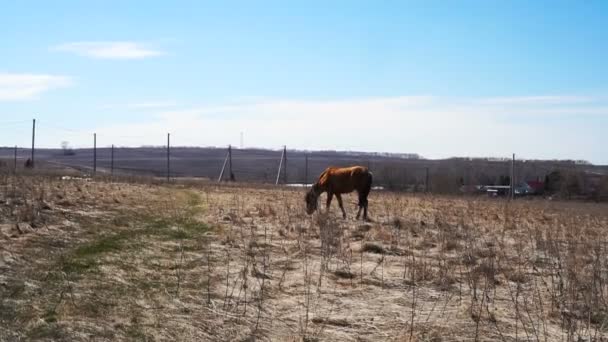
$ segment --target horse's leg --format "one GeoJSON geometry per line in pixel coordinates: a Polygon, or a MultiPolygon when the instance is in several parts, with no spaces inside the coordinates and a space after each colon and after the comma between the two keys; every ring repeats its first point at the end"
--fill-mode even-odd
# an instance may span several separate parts
{"type": "Polygon", "coordinates": [[[368,221],[367,210],[368,212],[368,200],[367,198],[369,194],[369,189],[365,189],[360,192],[359,197],[359,213],[363,208],[363,220],[368,221]]]}
{"type": "Polygon", "coordinates": [[[358,211],[356,217],[357,221],[359,219],[361,212],[362,207],[363,209],[362,198],[361,194],[362,193],[358,192],[359,200],[358,207],[358,211]]]}
{"type": "Polygon", "coordinates": [[[342,199],[341,194],[336,193],[336,197],[338,201],[339,205],[343,215],[343,218],[346,219],[346,214],[345,210],[343,206],[343,202],[342,199]]]}
{"type": "Polygon", "coordinates": [[[327,198],[326,205],[327,213],[329,213],[331,202],[333,197],[333,193],[328,191],[327,194],[327,198]]]}

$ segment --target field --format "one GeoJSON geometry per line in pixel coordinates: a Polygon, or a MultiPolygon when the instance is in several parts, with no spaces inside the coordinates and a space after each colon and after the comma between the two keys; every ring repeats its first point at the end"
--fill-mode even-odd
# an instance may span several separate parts
{"type": "MultiPolygon", "coordinates": [[[[369,153],[318,151],[300,151],[288,150],[287,167],[287,182],[292,183],[309,183],[329,165],[339,166],[358,165],[368,166],[373,173],[375,184],[389,188],[402,189],[418,186],[419,190],[424,189],[428,180],[430,192],[437,193],[458,193],[461,185],[500,185],[500,179],[510,175],[511,160],[496,160],[457,158],[432,160],[426,159],[409,159],[393,155],[369,153]]],[[[171,177],[193,177],[217,180],[228,151],[224,148],[184,147],[171,147],[171,177]]],[[[234,149],[232,150],[233,172],[238,182],[275,183],[282,151],[259,149],[234,149]]],[[[137,148],[117,147],[114,152],[114,173],[124,175],[167,177],[167,162],[166,149],[159,147],[141,147],[137,148]]],[[[577,164],[571,161],[547,160],[517,160],[514,169],[518,182],[542,179],[553,171],[591,173],[608,175],[608,166],[577,164]]],[[[92,149],[74,149],[72,154],[67,155],[60,149],[37,148],[35,156],[38,164],[44,164],[44,168],[54,167],[58,168],[70,167],[83,172],[92,173],[94,154],[92,149]]],[[[97,174],[109,174],[111,169],[111,148],[97,148],[97,174]]],[[[0,170],[2,163],[12,169],[14,149],[0,147],[0,170]]],[[[18,163],[20,168],[31,155],[31,149],[18,149],[18,163]]]]}
{"type": "Polygon", "coordinates": [[[590,340],[608,339],[608,262],[607,253],[608,205],[523,199],[512,202],[476,197],[457,197],[374,192],[370,195],[370,222],[355,221],[355,195],[344,197],[349,218],[343,220],[335,203],[329,213],[304,214],[303,190],[238,184],[189,183],[159,184],[141,179],[88,179],[30,175],[0,177],[0,341],[36,340],[245,341],[335,341],[590,340]]]}

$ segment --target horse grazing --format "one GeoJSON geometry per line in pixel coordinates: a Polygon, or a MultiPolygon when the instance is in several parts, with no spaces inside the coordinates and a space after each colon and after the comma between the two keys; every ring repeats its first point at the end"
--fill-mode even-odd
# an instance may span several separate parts
{"type": "Polygon", "coordinates": [[[346,219],[346,213],[344,209],[341,194],[350,193],[355,190],[358,192],[359,200],[358,204],[359,208],[356,218],[359,219],[362,209],[364,210],[363,219],[367,221],[367,216],[368,202],[367,198],[371,189],[372,183],[372,173],[365,167],[357,166],[339,168],[337,167],[329,167],[320,175],[318,180],[307,193],[305,198],[307,207],[307,212],[310,216],[317,208],[318,204],[318,199],[323,192],[327,192],[327,210],[329,210],[332,199],[335,194],[344,217],[346,219]]]}

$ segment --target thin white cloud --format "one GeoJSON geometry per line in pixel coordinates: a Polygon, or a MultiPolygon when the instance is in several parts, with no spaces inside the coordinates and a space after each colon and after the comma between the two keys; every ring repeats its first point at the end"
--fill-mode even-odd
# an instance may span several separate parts
{"type": "Polygon", "coordinates": [[[480,104],[501,105],[554,105],[577,104],[590,103],[599,99],[591,96],[563,95],[543,95],[541,96],[525,96],[503,97],[499,97],[485,98],[478,101],[480,104]]]}
{"type": "Polygon", "coordinates": [[[572,131],[584,129],[586,123],[561,121],[564,113],[589,113],[601,118],[608,103],[599,102],[591,106],[586,103],[563,106],[531,104],[507,104],[491,106],[478,103],[480,99],[457,99],[423,96],[319,101],[310,101],[283,99],[263,99],[249,102],[161,111],[154,119],[139,123],[119,124],[97,129],[98,133],[126,145],[161,145],[167,132],[171,132],[173,145],[212,146],[238,145],[239,133],[243,131],[249,146],[276,148],[286,144],[292,148],[350,150],[390,152],[411,152],[434,158],[457,156],[508,156],[513,152],[527,158],[556,158],[587,159],[599,162],[598,137],[588,133],[567,141],[561,137],[572,136],[572,131]],[[536,114],[545,116],[542,125],[506,115],[513,112],[521,113],[532,118],[536,114]],[[137,136],[121,142],[119,136],[132,136],[135,131],[137,136]]]}
{"type": "Polygon", "coordinates": [[[172,101],[147,101],[143,102],[138,102],[118,104],[111,104],[101,105],[99,108],[103,110],[149,110],[162,109],[166,110],[169,108],[177,106],[177,103],[172,101]]]}
{"type": "Polygon", "coordinates": [[[144,102],[132,103],[127,105],[127,108],[134,109],[152,109],[165,108],[172,107],[176,106],[176,103],[171,101],[153,101],[149,102],[144,102]]]}
{"type": "Polygon", "coordinates": [[[66,76],[43,74],[29,74],[7,73],[0,73],[0,101],[15,101],[35,99],[43,93],[53,89],[68,86],[72,83],[71,79],[66,76]]]}
{"type": "Polygon", "coordinates": [[[81,42],[72,42],[59,45],[54,47],[53,50],[59,51],[70,52],[82,56],[100,59],[140,59],[159,56],[165,53],[161,50],[150,47],[138,42],[126,41],[85,41],[81,42]]]}
{"type": "MultiPolygon", "coordinates": [[[[560,159],[585,159],[596,163],[607,164],[603,148],[605,139],[599,123],[608,119],[608,99],[602,98],[592,103],[574,103],[566,105],[512,104],[495,105],[479,104],[480,98],[413,97],[385,97],[381,98],[330,100],[262,99],[246,101],[238,100],[206,106],[160,108],[150,109],[150,115],[137,122],[117,122],[90,130],[97,132],[98,144],[113,144],[121,146],[162,145],[166,144],[166,134],[171,133],[172,146],[239,146],[240,132],[244,132],[246,144],[252,147],[277,148],[286,145],[290,148],[316,150],[323,149],[418,153],[427,158],[503,156],[508,157],[514,152],[519,158],[560,159]],[[575,113],[587,113],[593,115],[581,120],[576,117],[575,113]],[[523,114],[512,117],[514,112],[523,114]]],[[[91,146],[90,135],[70,139],[73,146],[91,146]]],[[[41,139],[41,145],[55,146],[63,137],[59,135],[41,139]]]]}

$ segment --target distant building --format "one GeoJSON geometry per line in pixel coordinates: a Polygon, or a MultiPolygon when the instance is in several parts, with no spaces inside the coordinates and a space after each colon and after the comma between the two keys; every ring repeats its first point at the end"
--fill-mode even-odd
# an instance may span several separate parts
{"type": "Polygon", "coordinates": [[[533,181],[529,181],[523,182],[517,186],[516,186],[513,193],[517,196],[535,195],[539,195],[544,192],[545,184],[541,181],[535,180],[533,181]]]}
{"type": "Polygon", "coordinates": [[[488,185],[490,186],[483,186],[481,189],[485,192],[491,197],[504,196],[508,195],[510,192],[510,186],[506,186],[498,185],[496,186],[492,185],[488,185]]]}
{"type": "MultiPolygon", "coordinates": [[[[507,196],[511,193],[511,185],[464,185],[459,189],[464,193],[472,194],[473,193],[484,194],[484,193],[492,197],[507,196]]],[[[523,182],[514,187],[514,195],[518,196],[539,195],[543,193],[545,185],[544,182],[535,180],[536,181],[529,181],[523,182]]]]}

